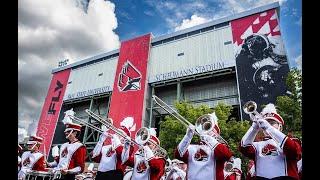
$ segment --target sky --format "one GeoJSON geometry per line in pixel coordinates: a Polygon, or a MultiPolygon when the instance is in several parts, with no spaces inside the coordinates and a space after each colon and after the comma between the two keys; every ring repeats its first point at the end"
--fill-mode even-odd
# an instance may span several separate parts
{"type": "MultiPolygon", "coordinates": [[[[247,10],[277,1],[275,0],[112,0],[108,1],[100,0],[18,0],[18,128],[19,142],[24,137],[35,132],[42,108],[52,76],[51,71],[58,66],[58,62],[65,59],[69,59],[69,63],[73,63],[89,57],[119,48],[122,41],[151,32],[154,37],[170,33],[247,10]]],[[[301,0],[280,0],[280,27],[288,58],[290,68],[301,68],[302,54],[302,17],[301,0]]]]}

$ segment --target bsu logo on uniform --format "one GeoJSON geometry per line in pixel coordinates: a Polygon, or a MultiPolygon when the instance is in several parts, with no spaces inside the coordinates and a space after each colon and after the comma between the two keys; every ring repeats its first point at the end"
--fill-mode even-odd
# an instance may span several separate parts
{"type": "Polygon", "coordinates": [[[118,84],[119,91],[136,91],[141,89],[141,85],[140,82],[141,78],[141,74],[136,67],[134,67],[132,63],[128,60],[123,64],[121,71],[119,75],[118,84]]]}
{"type": "Polygon", "coordinates": [[[262,155],[267,156],[269,155],[276,156],[278,155],[277,149],[274,145],[268,144],[267,145],[263,147],[262,151],[262,155]]]}
{"type": "Polygon", "coordinates": [[[63,157],[65,157],[68,153],[68,151],[66,147],[62,152],[61,155],[63,157]]]}
{"type": "Polygon", "coordinates": [[[147,167],[144,161],[145,160],[143,160],[139,162],[137,166],[137,171],[138,173],[142,173],[146,171],[147,169],[147,167]]]}
{"type": "Polygon", "coordinates": [[[195,153],[194,158],[196,161],[207,161],[208,159],[208,155],[203,149],[199,148],[197,152],[195,153]]]}

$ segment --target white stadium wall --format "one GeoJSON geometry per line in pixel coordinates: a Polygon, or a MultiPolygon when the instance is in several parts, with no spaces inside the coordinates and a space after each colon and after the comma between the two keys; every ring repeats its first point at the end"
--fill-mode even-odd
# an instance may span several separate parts
{"type": "Polygon", "coordinates": [[[73,69],[71,71],[65,95],[64,96],[64,100],[76,99],[93,95],[100,94],[112,91],[114,80],[118,59],[118,56],[113,58],[109,59],[85,66],[79,68],[73,69]]]}
{"type": "Polygon", "coordinates": [[[149,83],[171,79],[186,76],[203,73],[224,68],[235,66],[234,49],[232,42],[232,32],[229,24],[226,26],[222,27],[191,36],[166,43],[158,45],[152,47],[150,56],[148,73],[149,75],[149,83]]]}

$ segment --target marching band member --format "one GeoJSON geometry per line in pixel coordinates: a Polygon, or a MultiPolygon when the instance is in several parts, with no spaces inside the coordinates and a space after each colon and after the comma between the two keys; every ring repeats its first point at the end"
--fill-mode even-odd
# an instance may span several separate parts
{"type": "Polygon", "coordinates": [[[57,165],[54,169],[54,173],[59,172],[63,175],[62,179],[67,180],[73,180],[75,179],[75,175],[83,172],[85,166],[86,148],[78,139],[79,136],[81,131],[81,125],[76,124],[74,123],[68,122],[65,124],[66,128],[64,132],[66,137],[69,141],[61,145],[60,150],[60,154],[57,165]]]}
{"type": "Polygon", "coordinates": [[[284,121],[281,116],[277,112],[275,106],[272,104],[268,104],[261,112],[262,117],[253,122],[251,126],[243,137],[240,144],[240,150],[243,155],[255,161],[256,179],[269,179],[273,178],[282,179],[299,179],[297,166],[297,162],[301,159],[301,149],[300,145],[289,137],[282,133],[282,126],[284,125],[284,121]],[[254,142],[253,141],[260,128],[266,135],[264,141],[254,142]]]}
{"type": "Polygon", "coordinates": [[[233,158],[232,161],[226,162],[225,165],[224,172],[224,176],[225,180],[241,180],[242,171],[241,168],[241,159],[239,158],[233,158]]]}
{"type": "MultiPolygon", "coordinates": [[[[126,166],[122,164],[121,157],[123,146],[121,142],[122,139],[119,138],[117,134],[111,134],[107,132],[107,130],[106,129],[100,136],[99,140],[96,145],[93,151],[92,156],[93,160],[98,163],[99,163],[98,170],[95,180],[111,179],[118,180],[116,179],[122,180],[124,175],[124,172],[126,168],[126,166]],[[109,137],[111,136],[111,138],[106,138],[109,137]],[[111,139],[111,143],[110,144],[110,139],[111,139]]],[[[125,127],[126,126],[122,126],[118,129],[121,131],[129,137],[131,136],[131,132],[130,132],[129,128],[125,127]]],[[[129,156],[131,156],[134,149],[130,147],[130,151],[129,156]]]]}
{"type": "Polygon", "coordinates": [[[26,173],[27,173],[32,170],[37,171],[46,171],[46,167],[45,164],[46,164],[44,155],[39,151],[40,145],[42,144],[43,140],[43,138],[36,136],[30,136],[28,141],[27,144],[28,151],[27,151],[22,154],[21,161],[21,168],[18,174],[18,178],[21,179],[25,179],[26,173]]]}
{"type": "MultiPolygon", "coordinates": [[[[190,144],[194,134],[195,130],[194,126],[189,126],[187,130],[185,135],[179,144],[175,152],[175,157],[180,160],[188,164],[187,175],[187,179],[197,180],[198,179],[209,179],[222,180],[224,179],[224,175],[223,171],[224,167],[224,163],[232,157],[232,153],[226,145],[221,143],[217,141],[218,140],[209,134],[213,134],[209,132],[200,136],[200,140],[199,144],[190,144]]],[[[214,113],[210,115],[215,123],[213,130],[215,133],[220,134],[220,129],[217,123],[218,119],[214,113]]]]}
{"type": "Polygon", "coordinates": [[[139,147],[139,149],[131,156],[129,156],[129,148],[130,144],[129,140],[126,140],[124,147],[124,151],[122,153],[122,163],[128,166],[133,167],[133,171],[131,179],[134,180],[158,180],[164,175],[165,171],[165,166],[166,160],[162,157],[157,156],[153,151],[156,147],[155,143],[156,144],[160,146],[160,140],[156,137],[156,133],[154,129],[153,128],[149,129],[150,135],[150,137],[149,141],[144,144],[143,147],[139,147]],[[154,142],[152,143],[148,142],[150,141],[154,142]]]}

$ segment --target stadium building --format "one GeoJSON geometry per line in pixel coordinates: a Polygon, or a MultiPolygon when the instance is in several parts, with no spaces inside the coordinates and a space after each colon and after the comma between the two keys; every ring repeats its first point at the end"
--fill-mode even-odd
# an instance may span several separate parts
{"type": "MultiPolygon", "coordinates": [[[[172,107],[175,100],[186,100],[196,105],[205,104],[213,109],[220,101],[233,106],[233,112],[232,116],[238,119],[245,118],[241,106],[249,100],[254,100],[258,105],[269,102],[274,102],[276,96],[284,94],[286,90],[284,83],[284,79],[289,70],[288,63],[280,32],[279,21],[279,3],[270,4],[169,34],[157,37],[148,34],[121,42],[121,48],[53,69],[51,83],[43,107],[38,126],[37,135],[44,137],[45,141],[45,151],[49,152],[51,146],[65,143],[63,118],[65,111],[73,108],[76,116],[98,126],[100,124],[89,116],[84,110],[88,109],[104,118],[111,117],[117,127],[125,120],[131,122],[132,138],[139,127],[159,127],[159,121],[166,115],[165,111],[153,103],[151,96],[156,95],[172,107]]],[[[91,152],[99,138],[99,133],[84,126],[80,138],[91,152]]]]}

